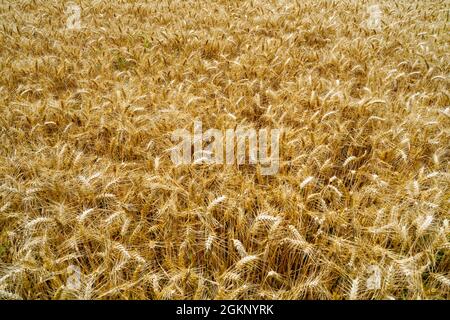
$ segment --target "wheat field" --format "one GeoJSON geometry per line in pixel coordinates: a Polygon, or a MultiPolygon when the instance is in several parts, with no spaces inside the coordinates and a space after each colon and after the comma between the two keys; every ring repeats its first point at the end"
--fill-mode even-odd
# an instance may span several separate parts
{"type": "Polygon", "coordinates": [[[450,293],[449,53],[449,1],[261,0],[181,1],[120,0],[108,1],[0,0],[0,299],[450,299],[450,293]],[[239,126],[281,129],[279,172],[262,176],[259,165],[192,164],[175,166],[170,158],[171,132],[182,127],[191,131],[195,119],[201,119],[204,127],[222,130],[239,126]],[[367,24],[370,5],[379,5],[382,21],[376,29],[367,24]],[[75,11],[67,12],[69,4],[80,9],[78,28],[67,28],[75,11]]]}

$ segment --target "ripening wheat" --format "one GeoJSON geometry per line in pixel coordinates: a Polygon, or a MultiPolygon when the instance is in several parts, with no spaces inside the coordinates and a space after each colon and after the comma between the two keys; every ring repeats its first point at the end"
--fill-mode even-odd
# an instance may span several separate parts
{"type": "Polygon", "coordinates": [[[128,0],[112,1],[0,0],[0,299],[450,299],[450,195],[449,2],[425,0],[374,1],[196,0],[128,0]],[[202,120],[203,127],[224,130],[237,127],[282,129],[279,170],[275,175],[262,176],[259,164],[196,164],[175,166],[170,157],[172,131],[183,128],[191,131],[195,119],[202,120]],[[373,22],[368,7],[378,5],[381,20],[373,22]]]}

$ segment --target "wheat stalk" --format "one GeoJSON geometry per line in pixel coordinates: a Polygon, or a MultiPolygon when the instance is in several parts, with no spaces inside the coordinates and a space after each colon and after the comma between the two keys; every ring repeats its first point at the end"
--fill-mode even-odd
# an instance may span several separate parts
{"type": "Polygon", "coordinates": [[[446,1],[378,1],[381,16],[378,27],[370,23],[369,4],[352,1],[277,1],[255,0],[229,1],[78,1],[70,4],[80,10],[80,29],[63,2],[17,0],[0,3],[1,20],[0,89],[0,299],[356,299],[448,299],[449,200],[448,131],[450,116],[448,88],[448,6],[446,1]],[[236,133],[239,128],[257,132],[255,163],[250,163],[252,141],[243,140],[245,163],[237,162],[239,140],[236,133]],[[204,163],[195,157],[214,158],[217,143],[225,163],[204,163]],[[172,155],[182,145],[189,163],[174,164],[172,155]],[[282,132],[276,146],[270,143],[275,128],[282,132]],[[185,141],[172,139],[175,132],[189,133],[185,141]],[[74,270],[80,271],[80,288],[72,288],[75,278],[74,270]],[[268,133],[264,155],[260,133],[268,133]],[[278,148],[277,162],[265,161],[278,148]],[[267,165],[276,170],[271,175],[263,175],[267,165]],[[382,269],[381,280],[369,272],[382,269]]]}

